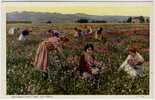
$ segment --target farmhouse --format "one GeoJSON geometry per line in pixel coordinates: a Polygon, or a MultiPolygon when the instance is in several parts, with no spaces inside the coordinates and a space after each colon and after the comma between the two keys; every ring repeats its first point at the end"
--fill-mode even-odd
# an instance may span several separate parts
{"type": "Polygon", "coordinates": [[[141,19],[142,17],[132,17],[131,22],[134,23],[141,23],[142,21],[143,20],[143,23],[148,23],[149,22],[149,18],[145,17],[143,17],[145,19],[141,19]]]}

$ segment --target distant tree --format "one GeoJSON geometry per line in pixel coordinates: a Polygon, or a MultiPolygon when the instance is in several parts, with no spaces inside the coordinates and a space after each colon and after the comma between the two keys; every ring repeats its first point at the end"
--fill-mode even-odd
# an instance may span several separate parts
{"type": "Polygon", "coordinates": [[[88,19],[80,19],[76,21],[79,23],[88,23],[88,19]]]}
{"type": "Polygon", "coordinates": [[[93,20],[92,19],[92,23],[95,23],[97,21],[93,20]]]}
{"type": "Polygon", "coordinates": [[[127,23],[131,23],[132,19],[132,17],[130,17],[127,19],[127,23]]]}
{"type": "Polygon", "coordinates": [[[148,23],[150,22],[148,17],[146,20],[147,24],[148,23]]]}
{"type": "Polygon", "coordinates": [[[52,21],[48,21],[45,23],[50,24],[52,23],[52,21]]]}
{"type": "Polygon", "coordinates": [[[103,20],[93,20],[92,23],[107,23],[107,21],[103,20]]]}
{"type": "Polygon", "coordinates": [[[123,23],[126,23],[126,21],[123,21],[123,23]]]}
{"type": "Polygon", "coordinates": [[[144,23],[145,22],[145,18],[142,16],[139,17],[140,23],[144,23]]]}
{"type": "Polygon", "coordinates": [[[7,21],[7,23],[32,23],[32,21],[7,21]]]}

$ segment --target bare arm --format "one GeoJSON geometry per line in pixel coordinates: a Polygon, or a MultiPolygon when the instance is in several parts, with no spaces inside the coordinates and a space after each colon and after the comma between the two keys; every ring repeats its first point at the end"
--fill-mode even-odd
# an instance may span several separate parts
{"type": "Polygon", "coordinates": [[[61,47],[57,47],[57,50],[63,58],[64,60],[66,58],[64,54],[63,53],[63,49],[61,47]]]}

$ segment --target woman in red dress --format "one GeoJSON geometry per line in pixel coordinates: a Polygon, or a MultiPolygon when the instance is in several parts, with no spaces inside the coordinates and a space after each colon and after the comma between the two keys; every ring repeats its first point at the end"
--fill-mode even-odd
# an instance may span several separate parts
{"type": "Polygon", "coordinates": [[[100,64],[100,63],[95,60],[93,54],[93,52],[94,48],[92,44],[87,44],[84,49],[85,50],[82,54],[80,58],[79,70],[82,77],[87,78],[91,77],[93,75],[97,74],[98,70],[99,69],[94,66],[96,66],[100,64]]]}

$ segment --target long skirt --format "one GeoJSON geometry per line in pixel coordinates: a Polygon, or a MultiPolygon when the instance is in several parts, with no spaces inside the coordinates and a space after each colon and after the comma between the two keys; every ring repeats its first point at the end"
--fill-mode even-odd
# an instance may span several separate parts
{"type": "Polygon", "coordinates": [[[8,32],[9,35],[14,35],[15,31],[15,29],[11,28],[8,32]]]}
{"type": "Polygon", "coordinates": [[[47,50],[46,45],[43,44],[45,43],[41,43],[38,48],[37,51],[34,64],[36,68],[42,71],[47,72],[48,62],[48,48],[47,50]]]}
{"type": "Polygon", "coordinates": [[[143,66],[139,65],[134,66],[128,65],[126,65],[124,70],[127,72],[128,75],[129,73],[130,77],[134,78],[138,76],[142,76],[143,74],[143,66]]]}

